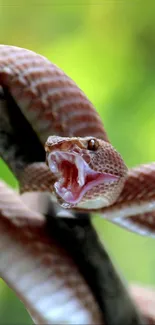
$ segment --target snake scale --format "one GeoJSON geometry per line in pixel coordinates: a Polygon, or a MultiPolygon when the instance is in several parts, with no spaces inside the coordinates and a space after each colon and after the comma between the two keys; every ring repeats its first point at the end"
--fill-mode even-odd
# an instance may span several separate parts
{"type": "MultiPolygon", "coordinates": [[[[128,318],[128,324],[145,324],[146,322],[135,307],[111,262],[106,251],[100,243],[90,220],[88,213],[98,211],[107,219],[131,230],[144,234],[154,235],[154,224],[155,192],[154,188],[155,168],[154,163],[134,168],[129,171],[120,155],[110,143],[99,116],[95,109],[85,95],[71,79],[60,69],[45,58],[31,51],[11,46],[0,45],[0,155],[11,169],[19,181],[22,192],[29,191],[49,192],[56,209],[71,209],[73,215],[77,219],[52,218],[51,202],[45,214],[49,224],[50,234],[55,240],[59,239],[61,245],[68,249],[73,256],[93,292],[101,310],[104,316],[105,324],[124,324],[128,318]]],[[[7,214],[4,203],[0,209],[3,219],[7,214]]],[[[15,215],[17,215],[23,203],[20,202],[15,215]]],[[[83,324],[91,320],[82,319],[83,324]]],[[[38,226],[38,214],[35,220],[38,226]]],[[[2,199],[4,189],[2,184],[2,199]]],[[[40,235],[44,239],[44,232],[40,235]]],[[[82,286],[86,288],[86,283],[82,286]]]]}

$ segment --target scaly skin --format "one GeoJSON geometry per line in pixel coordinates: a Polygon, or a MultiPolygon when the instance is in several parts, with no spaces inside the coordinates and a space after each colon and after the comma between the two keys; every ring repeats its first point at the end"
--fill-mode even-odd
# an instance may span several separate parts
{"type": "MultiPolygon", "coordinates": [[[[63,152],[59,142],[60,137],[65,136],[64,143],[67,144],[68,140],[67,136],[71,137],[71,142],[76,136],[76,144],[85,147],[85,137],[92,137],[98,140],[99,146],[97,150],[93,152],[84,148],[87,157],[91,168],[104,173],[108,170],[113,176],[117,175],[118,179],[108,184],[101,184],[94,187],[81,198],[81,201],[75,204],[69,204],[65,202],[58,195],[59,202],[65,207],[73,207],[76,209],[102,212],[103,217],[124,227],[132,231],[140,232],[141,234],[154,236],[155,212],[155,189],[154,185],[155,173],[155,164],[142,165],[131,169],[128,173],[124,163],[120,156],[113,148],[110,144],[102,123],[94,107],[73,81],[61,70],[46,59],[39,55],[27,50],[15,47],[0,45],[0,85],[4,88],[0,88],[0,92],[1,104],[6,95],[11,110],[7,109],[5,99],[0,108],[1,121],[0,126],[0,154],[20,181],[22,187],[22,191],[48,191],[54,193],[55,189],[54,185],[57,179],[54,174],[50,173],[47,167],[42,164],[39,167],[38,162],[45,162],[45,153],[43,147],[44,143],[51,134],[56,134],[55,138],[51,137],[53,145],[58,145],[59,149],[63,152]],[[38,168],[41,172],[38,179],[38,168]],[[37,161],[37,165],[31,165],[37,161]],[[31,138],[31,143],[27,140],[31,138]],[[25,173],[21,172],[25,169],[25,173]]],[[[45,147],[52,148],[49,144],[45,147]]]]}
{"type": "MultiPolygon", "coordinates": [[[[65,187],[53,184],[53,188],[55,195],[61,199],[62,205],[64,207],[84,208],[88,209],[93,208],[101,208],[109,205],[115,202],[122,190],[125,179],[127,173],[127,169],[121,157],[108,141],[102,122],[94,107],[76,84],[57,67],[46,59],[30,51],[14,47],[0,45],[0,83],[5,93],[8,92],[16,103],[20,108],[21,112],[28,121],[39,138],[40,142],[44,144],[50,134],[58,137],[52,138],[51,143],[46,143],[46,147],[54,152],[54,148],[62,152],[62,140],[66,147],[69,142],[69,148],[65,149],[69,155],[68,160],[72,152],[75,156],[75,140],[78,153],[76,149],[76,155],[79,159],[78,165],[83,174],[83,182],[78,184],[76,176],[72,179],[69,170],[65,176],[64,184],[69,177],[72,184],[71,190],[65,187]],[[87,148],[87,144],[91,136],[98,144],[97,150],[87,148]],[[60,136],[63,137],[60,145],[60,136]],[[79,194],[74,198],[75,192],[79,194]],[[61,192],[64,188],[65,195],[61,192]],[[92,183],[92,176],[94,181],[92,183]]],[[[66,162],[62,161],[62,166],[58,169],[62,176],[55,174],[61,184],[63,177],[63,167],[66,162]]],[[[6,153],[2,152],[4,159],[13,165],[13,159],[7,158],[6,153]]],[[[20,167],[16,170],[11,166],[19,179],[20,167]]],[[[77,166],[73,163],[73,169],[76,173],[77,166]]],[[[31,150],[37,151],[35,147],[31,150]]],[[[27,163],[24,159],[23,165],[27,163]]],[[[14,117],[11,116],[11,122],[14,117]]]]}
{"type": "MultiPolygon", "coordinates": [[[[57,137],[52,138],[52,143],[48,140],[46,144],[47,152],[50,146],[49,158],[53,152],[50,147],[53,147],[53,140],[57,140],[54,146],[59,144],[60,137],[65,137],[65,148],[68,143],[68,137],[71,137],[71,141],[73,145],[71,155],[75,150],[75,136],[77,146],[84,151],[83,160],[88,164],[87,158],[85,161],[85,156],[90,155],[87,151],[92,145],[88,149],[86,146],[90,140],[94,140],[98,142],[97,149],[92,151],[93,171],[96,172],[95,168],[99,168],[97,172],[115,178],[114,184],[117,188],[116,192],[106,187],[106,192],[109,193],[109,204],[113,202],[119,194],[125,178],[127,170],[123,161],[120,156],[109,143],[101,121],[95,109],[79,88],[58,68],[42,57],[32,52],[14,47],[4,46],[0,46],[0,68],[1,102],[0,111],[1,115],[0,126],[0,154],[20,181],[23,170],[30,168],[33,173],[39,162],[45,161],[45,156],[43,145],[49,136],[54,133],[57,137]],[[99,159],[106,158],[107,160],[105,165],[97,164],[99,159]],[[32,166],[35,161],[37,164],[32,166]]],[[[128,324],[132,324],[141,325],[146,323],[139,314],[111,263],[110,259],[98,240],[93,228],[88,219],[88,227],[82,226],[82,228],[89,236],[86,242],[81,239],[79,230],[74,238],[75,246],[71,239],[70,246],[73,250],[72,254],[76,260],[75,252],[79,256],[78,261],[82,260],[83,265],[82,270],[85,275],[85,279],[89,278],[88,282],[95,296],[106,321],[106,325],[123,325],[128,319],[128,324]],[[99,255],[100,263],[96,263],[96,259],[94,259],[94,253],[99,255]],[[92,267],[94,274],[94,278],[88,276],[92,267]],[[106,283],[110,290],[110,294],[106,287],[106,283]],[[117,318],[114,314],[118,312],[117,318]]],[[[69,221],[64,221],[68,229],[63,229],[63,235],[68,234],[69,221]]],[[[78,230],[81,214],[75,222],[75,230],[78,230]]],[[[51,172],[51,189],[53,192],[54,182],[54,176],[51,172]]],[[[105,196],[105,187],[99,193],[100,197],[105,196]]],[[[37,181],[39,186],[41,181],[39,172],[37,181]]],[[[49,173],[49,170],[45,164],[43,170],[49,173]]],[[[59,231],[63,225],[62,220],[60,220],[59,231]]],[[[47,184],[41,190],[47,191],[47,184]]],[[[108,186],[112,186],[111,180],[108,186]]],[[[30,182],[32,189],[32,178],[30,182]]],[[[70,240],[70,236],[65,238],[70,240]]],[[[46,182],[48,178],[46,173],[46,182]]]]}
{"type": "MultiPolygon", "coordinates": [[[[71,325],[77,323],[85,325],[89,324],[96,325],[94,324],[106,325],[143,324],[138,313],[135,312],[134,305],[131,301],[126,290],[113,266],[105,248],[99,242],[98,237],[88,219],[79,219],[76,225],[76,219],[68,219],[69,223],[63,218],[62,223],[60,217],[53,218],[53,213],[49,215],[49,223],[46,227],[44,216],[31,210],[24,204],[18,194],[1,181],[0,183],[0,275],[15,292],[32,316],[36,324],[59,324],[65,322],[71,325]],[[69,251],[73,250],[77,265],[62,246],[68,246],[69,251]],[[89,287],[93,287],[93,292],[99,305],[98,307],[89,287]],[[86,275],[88,281],[84,280],[84,274],[86,275]],[[79,265],[83,275],[80,274],[79,265]],[[90,286],[91,281],[93,285],[90,286]]],[[[135,290],[136,299],[140,309],[147,319],[144,324],[155,324],[155,319],[153,310],[154,299],[146,295],[146,300],[144,291],[139,300],[135,290]],[[144,299],[145,306],[141,303],[144,299]]],[[[63,210],[61,214],[63,217],[63,210]]]]}
{"type": "MultiPolygon", "coordinates": [[[[141,234],[154,236],[155,212],[155,189],[154,185],[155,173],[154,163],[134,168],[128,172],[120,156],[113,148],[109,142],[102,123],[96,111],[93,106],[83,93],[71,79],[64,74],[64,72],[41,56],[27,50],[8,46],[0,45],[0,83],[2,87],[0,93],[1,100],[6,94],[12,109],[8,111],[4,103],[1,107],[0,113],[2,117],[0,128],[0,154],[21,182],[22,187],[22,191],[39,190],[54,193],[55,189],[54,185],[57,180],[52,173],[50,175],[45,165],[37,165],[31,166],[32,163],[45,161],[45,154],[43,148],[44,143],[51,134],[56,134],[55,140],[59,145],[59,137],[71,137],[72,142],[75,136],[78,143],[78,137],[83,137],[83,140],[80,139],[80,145],[85,146],[85,137],[94,137],[100,144],[98,150],[93,153],[84,148],[86,155],[91,157],[89,164],[92,169],[97,170],[103,173],[107,171],[107,165],[111,173],[120,177],[113,182],[105,183],[92,187],[80,200],[80,202],[73,204],[66,202],[55,192],[56,196],[64,207],[73,207],[76,209],[102,212],[103,217],[124,227],[132,231],[140,232],[141,234]],[[8,137],[3,130],[10,130],[9,145],[8,143],[8,137]],[[42,171],[38,181],[38,172],[36,175],[36,168],[42,171]],[[108,151],[110,154],[105,164],[105,158],[108,151]],[[31,137],[31,144],[26,140],[31,137]],[[20,172],[25,168],[25,174],[20,172]],[[33,180],[29,184],[28,179],[33,180]],[[19,107],[17,110],[17,103],[19,107]]],[[[67,143],[67,138],[65,138],[65,143],[67,143]]]]}

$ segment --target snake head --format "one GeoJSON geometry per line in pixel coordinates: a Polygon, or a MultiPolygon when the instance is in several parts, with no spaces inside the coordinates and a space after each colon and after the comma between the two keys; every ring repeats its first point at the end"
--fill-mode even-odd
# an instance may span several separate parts
{"type": "Polygon", "coordinates": [[[125,179],[127,173],[127,169],[121,157],[110,143],[106,142],[103,140],[92,137],[85,137],[81,138],[79,137],[73,138],[54,136],[49,136],[45,145],[46,157],[46,161],[51,171],[55,176],[56,180],[53,186],[57,198],[62,207],[67,208],[94,209],[99,209],[103,207],[108,206],[115,202],[123,187],[125,179]]]}

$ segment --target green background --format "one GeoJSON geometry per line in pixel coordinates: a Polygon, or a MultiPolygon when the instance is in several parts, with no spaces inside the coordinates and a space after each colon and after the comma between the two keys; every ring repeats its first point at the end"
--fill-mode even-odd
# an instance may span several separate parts
{"type": "MultiPolygon", "coordinates": [[[[128,167],[155,160],[155,1],[91,1],[87,0],[79,2],[73,1],[34,1],[21,2],[0,0],[0,43],[24,47],[40,53],[46,56],[64,70],[69,76],[73,78],[84,91],[100,113],[111,142],[122,155],[128,167]]],[[[155,285],[155,240],[130,233],[101,219],[95,218],[95,224],[101,236],[106,243],[113,258],[120,271],[128,281],[155,285]]],[[[0,286],[0,323],[7,324],[33,324],[22,304],[10,289],[1,281],[0,286]]],[[[17,182],[2,161],[0,161],[0,177],[14,187],[17,182]]]]}

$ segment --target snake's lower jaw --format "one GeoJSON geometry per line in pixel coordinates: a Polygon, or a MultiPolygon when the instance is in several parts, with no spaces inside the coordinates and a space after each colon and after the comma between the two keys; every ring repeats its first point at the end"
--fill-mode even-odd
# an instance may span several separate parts
{"type": "MultiPolygon", "coordinates": [[[[115,183],[118,183],[119,176],[108,173],[102,172],[98,172],[91,169],[87,163],[80,155],[69,152],[55,151],[48,154],[47,163],[52,172],[57,176],[57,180],[54,184],[54,189],[60,203],[62,207],[69,208],[78,207],[83,201],[87,202],[88,208],[90,203],[92,203],[92,196],[91,194],[89,198],[89,194],[95,188],[101,185],[106,187],[115,183]]],[[[92,204],[92,208],[96,208],[96,200],[99,204],[99,208],[100,207],[108,205],[108,201],[106,197],[101,198],[100,202],[95,198],[94,204],[92,204]]]]}
{"type": "MultiPolygon", "coordinates": [[[[81,186],[78,184],[73,184],[75,185],[71,188],[69,188],[61,187],[61,182],[56,182],[54,185],[55,190],[57,194],[64,202],[62,205],[64,207],[69,208],[77,206],[81,202],[82,202],[85,196],[91,190],[95,187],[101,184],[105,184],[115,182],[113,175],[107,174],[101,173],[103,174],[95,173],[97,174],[93,174],[92,180],[91,180],[87,182],[82,186],[81,186]]],[[[105,202],[107,201],[105,200],[104,200],[105,202]]]]}

